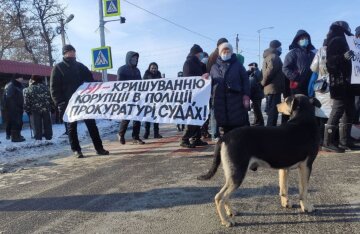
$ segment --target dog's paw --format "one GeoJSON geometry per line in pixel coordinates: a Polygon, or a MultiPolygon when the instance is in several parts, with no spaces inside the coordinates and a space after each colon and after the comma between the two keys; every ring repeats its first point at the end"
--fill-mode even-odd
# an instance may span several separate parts
{"type": "Polygon", "coordinates": [[[281,197],[281,206],[285,208],[293,208],[294,206],[294,204],[286,198],[285,197],[281,197]]]}
{"type": "Polygon", "coordinates": [[[237,216],[238,214],[238,212],[234,210],[228,210],[227,208],[226,213],[227,215],[231,217],[237,216]]]}
{"type": "Polygon", "coordinates": [[[300,201],[300,204],[301,212],[311,213],[311,212],[315,211],[315,209],[313,205],[308,203],[304,203],[303,201],[300,201]]]}
{"type": "Polygon", "coordinates": [[[221,223],[222,225],[228,227],[232,227],[236,225],[236,222],[232,220],[223,220],[221,223]]]}

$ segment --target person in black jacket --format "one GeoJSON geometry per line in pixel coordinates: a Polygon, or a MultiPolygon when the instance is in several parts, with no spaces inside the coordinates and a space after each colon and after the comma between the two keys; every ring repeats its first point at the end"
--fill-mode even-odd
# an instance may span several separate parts
{"type": "MultiPolygon", "coordinates": [[[[136,52],[130,51],[126,53],[126,58],[125,60],[126,64],[120,67],[117,72],[117,80],[119,81],[140,80],[141,80],[141,75],[140,71],[137,67],[139,56],[140,55],[136,52]]],[[[141,124],[140,121],[133,121],[133,130],[132,132],[133,144],[144,144],[146,143],[139,138],[141,124]]],[[[119,140],[121,144],[125,144],[126,143],[125,138],[125,134],[130,120],[122,120],[121,123],[118,135],[119,140]]]]}
{"type": "MultiPolygon", "coordinates": [[[[198,45],[194,44],[189,53],[183,66],[183,76],[185,80],[187,78],[185,77],[197,76],[201,76],[205,73],[203,63],[201,63],[201,59],[203,58],[203,52],[202,48],[198,45]]],[[[180,146],[188,148],[193,148],[197,146],[203,146],[208,145],[208,143],[201,140],[201,128],[200,126],[192,125],[186,125],[186,128],[183,136],[181,140],[180,146]],[[190,142],[190,138],[193,138],[192,142],[190,142]]]]}
{"type": "Polygon", "coordinates": [[[236,128],[249,125],[249,120],[248,111],[250,100],[250,84],[248,75],[244,67],[237,58],[230,43],[222,43],[219,47],[219,55],[216,62],[211,68],[210,75],[212,78],[212,101],[216,123],[223,129],[224,135],[236,128]]]}
{"type": "Polygon", "coordinates": [[[331,24],[326,40],[327,46],[326,52],[327,56],[326,66],[329,73],[330,86],[330,96],[333,102],[329,118],[325,126],[324,141],[322,149],[326,151],[339,152],[344,152],[344,150],[352,150],[359,149],[359,147],[355,146],[350,137],[351,129],[355,113],[355,98],[351,86],[351,79],[352,67],[351,60],[354,56],[354,52],[350,50],[345,38],[345,34],[351,36],[351,31],[347,22],[343,21],[337,21],[331,24]],[[339,145],[336,144],[335,135],[335,134],[339,125],[339,145]]]}
{"type": "Polygon", "coordinates": [[[261,85],[262,75],[258,67],[257,63],[253,62],[248,65],[249,69],[247,73],[249,77],[250,85],[250,99],[252,102],[254,116],[254,120],[253,121],[252,126],[264,126],[264,121],[261,109],[261,104],[262,100],[264,97],[264,93],[263,89],[261,85]]]}
{"type": "MultiPolygon", "coordinates": [[[[143,80],[152,79],[157,79],[162,78],[161,73],[158,69],[158,64],[154,62],[150,63],[148,68],[145,72],[144,77],[143,75],[143,80]]],[[[159,123],[153,123],[154,129],[154,138],[162,138],[162,137],[159,133],[159,123]]],[[[148,139],[150,134],[150,122],[145,122],[145,128],[144,139],[148,139]]]]}
{"type": "Polygon", "coordinates": [[[312,74],[310,67],[311,64],[315,55],[313,51],[315,49],[311,42],[311,38],[309,34],[304,30],[298,30],[298,31],[292,42],[292,43],[289,47],[289,52],[286,56],[284,61],[282,70],[286,77],[290,82],[290,90],[292,95],[297,94],[303,94],[308,96],[308,86],[310,78],[312,74]]]}
{"type": "MultiPolygon", "coordinates": [[[[63,54],[63,61],[55,65],[52,71],[50,79],[50,90],[51,96],[60,113],[64,113],[68,103],[72,95],[77,89],[80,86],[85,82],[94,82],[92,74],[88,68],[81,63],[76,61],[76,49],[71,45],[65,45],[62,50],[63,54]]],[[[110,152],[104,149],[102,143],[96,123],[94,119],[86,119],[85,122],[96,151],[98,155],[108,155],[110,152]]],[[[83,158],[83,156],[79,142],[77,132],[77,121],[67,123],[68,127],[68,135],[71,148],[77,158],[83,158]]]]}
{"type": "Polygon", "coordinates": [[[26,140],[21,134],[23,123],[22,119],[24,110],[23,107],[24,102],[23,95],[23,88],[24,88],[22,84],[23,78],[15,75],[10,82],[6,84],[4,92],[4,97],[3,97],[5,105],[7,123],[6,130],[7,134],[7,138],[10,136],[12,142],[21,142],[26,140]]]}

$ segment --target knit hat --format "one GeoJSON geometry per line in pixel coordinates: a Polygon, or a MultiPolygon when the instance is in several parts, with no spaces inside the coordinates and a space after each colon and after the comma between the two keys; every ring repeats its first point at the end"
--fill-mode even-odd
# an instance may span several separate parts
{"type": "Polygon", "coordinates": [[[341,27],[345,30],[350,33],[351,31],[351,30],[348,23],[344,21],[337,21],[333,23],[332,24],[332,25],[336,25],[341,27]]]}
{"type": "Polygon", "coordinates": [[[218,48],[220,44],[221,45],[223,43],[227,42],[229,41],[225,38],[220,38],[217,42],[217,46],[218,48]]]}
{"type": "Polygon", "coordinates": [[[269,45],[271,47],[269,48],[274,48],[275,49],[280,47],[281,46],[281,42],[277,40],[272,40],[274,41],[271,41],[269,45]]]}
{"type": "Polygon", "coordinates": [[[358,26],[355,30],[355,36],[358,36],[356,37],[360,36],[360,26],[358,26]]]}
{"type": "Polygon", "coordinates": [[[255,62],[253,62],[247,65],[252,67],[253,66],[257,68],[258,66],[259,65],[255,62]]]}
{"type": "Polygon", "coordinates": [[[196,44],[194,44],[190,50],[190,54],[195,55],[195,54],[203,52],[202,48],[198,45],[196,44]]]}
{"type": "Polygon", "coordinates": [[[72,45],[68,44],[69,45],[64,45],[63,49],[62,50],[63,55],[66,55],[64,54],[70,51],[76,51],[74,47],[72,45]]]}
{"type": "Polygon", "coordinates": [[[225,50],[223,49],[227,48],[229,49],[231,54],[233,53],[233,48],[231,44],[227,42],[220,44],[218,48],[219,48],[219,55],[221,54],[222,50],[225,50]]]}

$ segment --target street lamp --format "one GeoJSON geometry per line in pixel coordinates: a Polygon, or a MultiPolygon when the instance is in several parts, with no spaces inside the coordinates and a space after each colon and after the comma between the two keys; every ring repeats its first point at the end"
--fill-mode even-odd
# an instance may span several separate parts
{"type": "Polygon", "coordinates": [[[259,44],[258,46],[259,52],[258,54],[259,58],[259,62],[258,66],[262,67],[261,66],[261,51],[260,46],[261,38],[260,34],[261,36],[261,31],[267,29],[274,29],[274,27],[272,26],[270,27],[265,27],[257,30],[258,36],[258,40],[259,44]]]}
{"type": "Polygon", "coordinates": [[[73,21],[74,15],[72,14],[70,14],[68,18],[67,16],[67,19],[65,19],[61,18],[60,21],[60,26],[56,28],[57,33],[60,34],[61,34],[62,44],[63,47],[66,43],[65,38],[65,25],[71,21],[72,19],[73,21]]]}

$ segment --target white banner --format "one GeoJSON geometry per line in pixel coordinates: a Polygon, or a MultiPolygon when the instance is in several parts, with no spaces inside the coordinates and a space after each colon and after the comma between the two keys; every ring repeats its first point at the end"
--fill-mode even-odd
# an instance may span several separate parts
{"type": "Polygon", "coordinates": [[[207,118],[209,113],[209,102],[211,87],[211,79],[206,80],[199,77],[183,77],[185,78],[160,79],[132,81],[102,82],[104,83],[83,83],[71,97],[63,118],[64,122],[71,122],[86,119],[107,119],[134,120],[161,123],[169,123],[199,125],[203,125],[207,118]]]}
{"type": "Polygon", "coordinates": [[[352,50],[355,54],[355,55],[352,60],[352,69],[351,84],[360,84],[360,40],[353,36],[348,36],[345,34],[346,39],[350,50],[352,50]]]}

